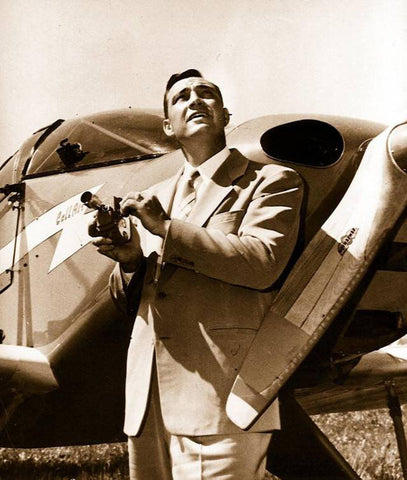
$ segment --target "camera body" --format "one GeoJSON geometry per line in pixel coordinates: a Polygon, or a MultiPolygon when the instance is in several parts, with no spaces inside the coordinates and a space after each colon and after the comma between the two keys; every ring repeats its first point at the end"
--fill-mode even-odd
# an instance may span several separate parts
{"type": "Polygon", "coordinates": [[[104,235],[111,239],[115,245],[123,244],[129,241],[131,236],[130,223],[129,218],[123,217],[120,212],[120,205],[121,197],[113,197],[113,207],[102,203],[98,197],[89,191],[85,191],[81,196],[81,200],[87,207],[92,209],[97,212],[96,218],[98,227],[104,227],[104,235]]]}

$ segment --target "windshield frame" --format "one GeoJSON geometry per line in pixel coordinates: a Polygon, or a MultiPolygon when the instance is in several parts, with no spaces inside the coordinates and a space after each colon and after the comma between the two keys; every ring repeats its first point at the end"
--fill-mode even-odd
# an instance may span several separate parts
{"type": "Polygon", "coordinates": [[[22,177],[22,181],[29,179],[54,175],[69,173],[97,168],[140,161],[152,159],[160,157],[165,154],[170,152],[162,152],[164,153],[149,154],[137,155],[139,156],[115,159],[107,161],[90,164],[82,165],[76,165],[62,169],[51,170],[42,172],[38,172],[30,174],[26,174],[22,177]]]}
{"type": "Polygon", "coordinates": [[[23,172],[22,179],[27,179],[108,166],[144,160],[153,159],[176,150],[179,146],[175,140],[166,136],[162,129],[162,116],[156,111],[135,109],[131,111],[125,110],[114,110],[70,119],[63,121],[59,120],[38,132],[43,132],[33,146],[27,167],[23,172]]]}

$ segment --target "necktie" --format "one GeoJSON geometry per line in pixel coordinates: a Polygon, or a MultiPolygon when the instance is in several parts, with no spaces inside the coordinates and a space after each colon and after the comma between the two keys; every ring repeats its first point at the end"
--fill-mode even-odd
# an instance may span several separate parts
{"type": "Polygon", "coordinates": [[[191,170],[189,174],[182,178],[182,188],[179,199],[179,202],[175,211],[173,217],[178,219],[185,220],[189,216],[196,201],[196,193],[198,180],[200,175],[198,170],[191,170]]]}

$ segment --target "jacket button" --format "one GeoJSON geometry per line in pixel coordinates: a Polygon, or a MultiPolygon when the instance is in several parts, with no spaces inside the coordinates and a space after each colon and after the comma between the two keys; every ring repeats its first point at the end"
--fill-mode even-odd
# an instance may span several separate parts
{"type": "Polygon", "coordinates": [[[159,292],[158,293],[158,298],[163,299],[168,295],[164,292],[162,291],[161,291],[159,292]]]}

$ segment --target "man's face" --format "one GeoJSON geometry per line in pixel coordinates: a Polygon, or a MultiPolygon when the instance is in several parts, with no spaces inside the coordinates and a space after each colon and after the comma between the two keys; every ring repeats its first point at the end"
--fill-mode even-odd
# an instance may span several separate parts
{"type": "Polygon", "coordinates": [[[211,82],[199,77],[191,77],[179,81],[174,84],[167,94],[168,117],[164,121],[164,131],[169,136],[174,136],[181,142],[198,134],[204,133],[216,137],[224,135],[224,129],[228,122],[229,116],[227,110],[223,107],[223,103],[220,95],[217,89],[211,82]]]}

